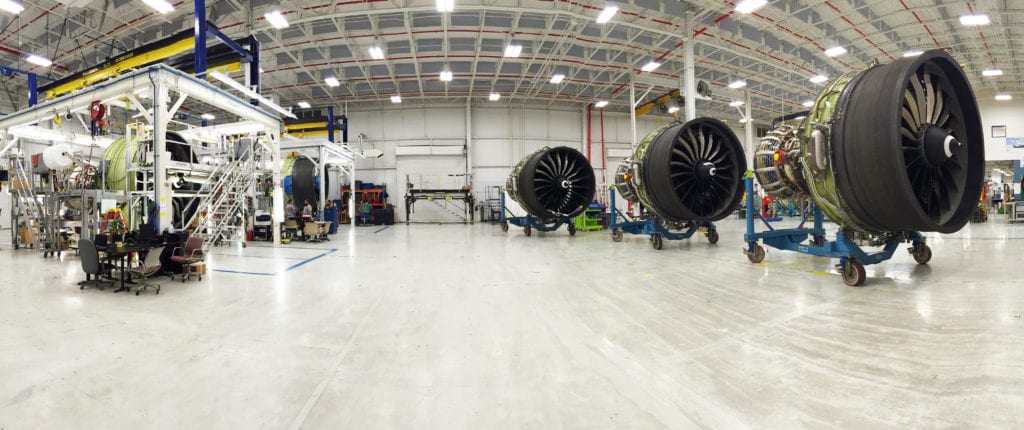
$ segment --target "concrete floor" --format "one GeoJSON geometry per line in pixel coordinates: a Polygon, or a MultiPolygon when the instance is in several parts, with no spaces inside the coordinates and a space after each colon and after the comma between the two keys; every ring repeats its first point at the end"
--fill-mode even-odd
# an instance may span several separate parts
{"type": "Polygon", "coordinates": [[[714,247],[703,239],[669,243],[657,252],[640,236],[613,244],[605,233],[556,234],[527,238],[517,228],[504,235],[496,225],[417,225],[345,230],[328,243],[239,249],[217,248],[209,266],[217,270],[200,282],[163,282],[163,292],[139,297],[76,287],[82,273],[75,256],[58,261],[29,252],[0,251],[4,282],[0,284],[0,428],[311,428],[780,428],[981,427],[1024,427],[1024,225],[1009,226],[999,217],[950,236],[928,235],[935,255],[931,265],[919,266],[902,250],[890,261],[870,268],[864,288],[845,287],[828,260],[771,250],[764,264],[752,265],[741,252],[741,221],[720,222],[721,241],[714,247]]]}

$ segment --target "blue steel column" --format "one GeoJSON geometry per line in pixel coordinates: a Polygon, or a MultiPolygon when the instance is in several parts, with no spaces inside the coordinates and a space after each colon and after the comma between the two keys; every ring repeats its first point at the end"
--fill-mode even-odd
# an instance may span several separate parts
{"type": "Polygon", "coordinates": [[[33,106],[37,104],[37,96],[38,92],[37,79],[37,75],[33,73],[29,73],[27,76],[28,80],[28,105],[33,106]]]}
{"type": "Polygon", "coordinates": [[[195,59],[194,73],[197,78],[205,79],[207,70],[207,54],[206,50],[207,42],[207,31],[206,8],[205,0],[194,0],[194,29],[195,51],[194,57],[195,59]]]}
{"type": "Polygon", "coordinates": [[[328,141],[334,143],[335,141],[335,123],[334,110],[332,105],[327,108],[327,125],[328,141]]]}
{"type": "Polygon", "coordinates": [[[614,229],[616,228],[617,216],[617,212],[615,200],[615,187],[609,187],[609,203],[610,207],[609,220],[609,229],[612,230],[612,234],[614,235],[614,229]]]}
{"type": "MultiPolygon", "coordinates": [[[[261,56],[260,52],[261,48],[260,43],[255,36],[249,36],[249,50],[252,60],[249,64],[249,68],[248,79],[249,77],[248,87],[252,89],[257,93],[261,93],[261,75],[260,70],[261,56]]],[[[255,99],[250,99],[250,104],[257,106],[259,105],[259,101],[255,99]]]]}

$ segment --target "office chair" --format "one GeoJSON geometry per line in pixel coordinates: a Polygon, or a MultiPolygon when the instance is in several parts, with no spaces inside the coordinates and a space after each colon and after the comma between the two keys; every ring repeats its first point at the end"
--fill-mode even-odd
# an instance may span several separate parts
{"type": "Polygon", "coordinates": [[[289,238],[293,237],[297,235],[298,229],[298,225],[297,221],[293,219],[288,219],[290,220],[286,220],[282,228],[289,238]]]}
{"type": "Polygon", "coordinates": [[[304,240],[311,242],[319,242],[319,238],[320,228],[315,222],[306,222],[303,230],[304,240]]]}
{"type": "Polygon", "coordinates": [[[326,221],[321,228],[320,235],[321,239],[329,241],[330,240],[328,235],[331,227],[334,223],[330,221],[326,221]]]}
{"type": "Polygon", "coordinates": [[[204,260],[203,246],[204,240],[201,236],[190,236],[186,241],[184,247],[175,247],[169,260],[180,264],[182,268],[182,282],[185,282],[193,275],[188,266],[194,263],[200,262],[204,260]]]}
{"type": "Polygon", "coordinates": [[[100,279],[101,274],[105,271],[105,267],[100,261],[99,254],[93,241],[86,239],[79,240],[79,249],[81,265],[83,270],[86,274],[87,280],[78,283],[83,290],[86,286],[94,286],[102,290],[105,285],[112,285],[113,281],[104,281],[100,279]]]}
{"type": "Polygon", "coordinates": [[[151,288],[155,288],[155,294],[159,294],[161,285],[149,283],[149,277],[159,274],[161,267],[160,257],[165,247],[161,246],[156,248],[150,249],[144,260],[136,267],[130,268],[129,272],[142,278],[141,287],[135,291],[137,296],[144,290],[151,288]]]}

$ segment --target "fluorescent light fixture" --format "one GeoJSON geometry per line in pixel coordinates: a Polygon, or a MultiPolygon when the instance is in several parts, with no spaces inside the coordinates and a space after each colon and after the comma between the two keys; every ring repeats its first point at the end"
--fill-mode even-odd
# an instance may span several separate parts
{"type": "Polygon", "coordinates": [[[801,115],[794,118],[796,120],[802,120],[806,118],[806,116],[805,115],[801,115]]]}
{"type": "Polygon", "coordinates": [[[298,107],[305,109],[309,109],[311,106],[311,104],[309,102],[305,101],[300,101],[297,103],[298,107]]]}
{"type": "Polygon", "coordinates": [[[735,9],[737,12],[745,14],[750,13],[766,5],[768,0],[741,0],[736,4],[735,9]]]}
{"type": "Polygon", "coordinates": [[[1000,69],[987,69],[982,71],[982,75],[988,77],[992,77],[999,76],[1003,75],[1003,71],[1000,69]]]}
{"type": "Polygon", "coordinates": [[[492,101],[496,101],[500,100],[501,96],[501,94],[499,93],[491,93],[489,97],[489,100],[492,101]]]}
{"type": "Polygon", "coordinates": [[[550,82],[554,84],[558,84],[562,82],[564,80],[565,76],[564,74],[558,73],[556,74],[555,74],[551,77],[550,82]]]}
{"type": "Polygon", "coordinates": [[[325,83],[330,87],[335,87],[340,86],[340,81],[335,77],[329,77],[325,79],[325,83]]]}
{"type": "Polygon", "coordinates": [[[736,80],[729,83],[728,87],[732,89],[737,89],[745,87],[747,85],[746,81],[742,80],[736,80]]]}
{"type": "Polygon", "coordinates": [[[369,51],[370,55],[374,60],[383,60],[385,57],[384,52],[382,47],[377,45],[369,47],[369,51]]]}
{"type": "Polygon", "coordinates": [[[273,27],[277,29],[283,29],[289,27],[289,24],[285,16],[278,10],[274,10],[265,14],[264,16],[268,23],[273,27]]]}
{"type": "Polygon", "coordinates": [[[392,95],[390,98],[391,102],[397,104],[402,102],[402,99],[400,95],[392,95]]]}
{"type": "Polygon", "coordinates": [[[599,108],[603,108],[607,106],[609,103],[609,101],[605,100],[601,100],[595,103],[595,107],[599,108]]]}
{"type": "Polygon", "coordinates": [[[801,104],[805,107],[809,107],[807,108],[813,107],[813,106],[815,102],[810,100],[804,102],[801,104]]]}
{"type": "Polygon", "coordinates": [[[258,93],[234,80],[220,72],[216,71],[211,71],[207,75],[220,81],[246,96],[252,99],[258,100],[262,106],[266,106],[278,112],[287,117],[295,119],[297,117],[286,109],[282,107],[258,93]]]}
{"type": "Polygon", "coordinates": [[[510,58],[515,58],[519,57],[522,51],[523,46],[519,44],[511,44],[511,43],[505,47],[504,56],[510,58]]]}
{"type": "Polygon", "coordinates": [[[739,123],[747,123],[748,121],[748,119],[746,118],[741,118],[739,121],[739,123]]]}
{"type": "Polygon", "coordinates": [[[681,109],[677,106],[671,106],[669,107],[668,108],[668,113],[674,113],[679,111],[681,109]]]}
{"type": "Polygon", "coordinates": [[[445,69],[447,70],[442,70],[439,75],[439,79],[443,82],[448,82],[452,81],[453,77],[453,73],[449,70],[445,69]]]}
{"type": "Polygon", "coordinates": [[[1012,96],[1009,94],[996,94],[995,96],[995,100],[1000,101],[1007,101],[1012,100],[1012,96]]]}
{"type": "Polygon", "coordinates": [[[910,50],[903,53],[903,57],[906,58],[914,57],[922,55],[925,52],[922,50],[910,50]]]}
{"type": "Polygon", "coordinates": [[[29,54],[25,59],[27,62],[43,67],[48,67],[52,65],[52,61],[44,57],[33,54],[29,54]]]}
{"type": "Polygon", "coordinates": [[[216,118],[213,114],[207,113],[203,113],[201,116],[202,119],[207,120],[215,120],[216,118]]]}
{"type": "Polygon", "coordinates": [[[612,5],[608,5],[600,12],[596,19],[597,23],[601,24],[609,22],[613,16],[617,13],[619,9],[618,6],[612,5]]]}
{"type": "Polygon", "coordinates": [[[174,6],[166,0],[143,0],[143,3],[162,14],[168,14],[174,10],[174,6]]]}
{"type": "Polygon", "coordinates": [[[16,15],[23,11],[24,7],[19,3],[12,0],[0,0],[0,10],[2,10],[16,15]]]}
{"type": "Polygon", "coordinates": [[[651,60],[640,69],[644,72],[651,72],[661,66],[661,63],[651,60]]]}
{"type": "Polygon", "coordinates": [[[965,26],[978,26],[987,25],[991,23],[991,22],[987,14],[971,14],[967,15],[961,15],[960,20],[961,24],[965,26]]]}
{"type": "Polygon", "coordinates": [[[836,57],[847,53],[847,51],[844,47],[840,46],[829,48],[824,51],[827,56],[832,57],[836,57]]]}
{"type": "Polygon", "coordinates": [[[817,75],[810,78],[810,82],[817,84],[823,83],[827,81],[828,77],[824,75],[817,75]]]}
{"type": "Polygon", "coordinates": [[[729,106],[733,107],[737,107],[741,106],[745,104],[744,102],[745,101],[735,100],[729,103],[729,106]]]}
{"type": "Polygon", "coordinates": [[[436,4],[438,12],[451,12],[454,10],[455,0],[437,0],[436,4]]]}

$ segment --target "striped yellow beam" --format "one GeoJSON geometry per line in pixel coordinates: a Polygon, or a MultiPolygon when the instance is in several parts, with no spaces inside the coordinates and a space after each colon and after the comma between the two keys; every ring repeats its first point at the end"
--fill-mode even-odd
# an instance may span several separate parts
{"type": "Polygon", "coordinates": [[[639,117],[648,113],[657,106],[667,103],[670,99],[676,98],[680,96],[680,90],[673,90],[673,91],[654,100],[643,104],[639,106],[635,109],[635,115],[639,117]]]}

